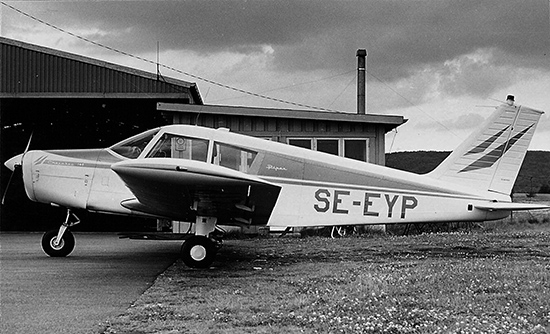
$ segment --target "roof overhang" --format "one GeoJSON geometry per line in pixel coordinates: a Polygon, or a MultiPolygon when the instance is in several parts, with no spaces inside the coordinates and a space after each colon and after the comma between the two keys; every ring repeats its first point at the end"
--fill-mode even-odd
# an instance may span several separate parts
{"type": "Polygon", "coordinates": [[[312,111],[306,110],[267,108],[219,105],[196,105],[172,103],[161,103],[157,103],[157,110],[165,112],[180,113],[198,113],[220,115],[229,115],[258,117],[281,118],[331,121],[337,122],[365,123],[383,125],[387,133],[408,121],[403,116],[393,115],[361,114],[338,112],[312,111]]]}
{"type": "Polygon", "coordinates": [[[40,99],[83,99],[93,98],[97,99],[99,98],[108,99],[155,99],[153,100],[169,99],[173,100],[182,99],[182,94],[178,93],[104,93],[71,92],[43,92],[4,93],[0,92],[0,98],[10,98],[14,99],[18,98],[35,99],[33,98],[40,99]]]}

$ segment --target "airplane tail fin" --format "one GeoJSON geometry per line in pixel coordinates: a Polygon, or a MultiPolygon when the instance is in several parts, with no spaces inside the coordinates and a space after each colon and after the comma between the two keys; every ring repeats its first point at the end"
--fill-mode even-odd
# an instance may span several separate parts
{"type": "Polygon", "coordinates": [[[510,195],[537,124],[543,112],[525,107],[513,105],[513,96],[509,96],[508,103],[502,105],[488,118],[480,129],[474,133],[455,150],[434,170],[427,175],[433,178],[459,184],[478,190],[495,192],[501,194],[510,195]]]}

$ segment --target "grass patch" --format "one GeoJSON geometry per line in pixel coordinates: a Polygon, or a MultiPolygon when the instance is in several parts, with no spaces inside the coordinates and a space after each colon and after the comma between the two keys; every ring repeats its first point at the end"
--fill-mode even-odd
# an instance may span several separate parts
{"type": "Polygon", "coordinates": [[[157,278],[155,283],[123,314],[109,322],[104,333],[408,333],[510,333],[546,333],[550,331],[550,232],[526,231],[510,233],[450,233],[409,236],[366,236],[331,239],[318,237],[229,240],[220,251],[214,268],[207,270],[192,270],[179,261],[157,278]]]}

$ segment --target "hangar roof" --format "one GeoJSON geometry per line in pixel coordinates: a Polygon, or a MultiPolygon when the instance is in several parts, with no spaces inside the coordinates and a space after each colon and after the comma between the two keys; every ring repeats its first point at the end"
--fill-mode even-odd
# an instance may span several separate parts
{"type": "Polygon", "coordinates": [[[35,98],[60,98],[139,98],[179,100],[189,99],[189,103],[199,104],[203,103],[196,84],[147,72],[87,57],[6,38],[0,36],[0,98],[20,97],[35,98]]]}

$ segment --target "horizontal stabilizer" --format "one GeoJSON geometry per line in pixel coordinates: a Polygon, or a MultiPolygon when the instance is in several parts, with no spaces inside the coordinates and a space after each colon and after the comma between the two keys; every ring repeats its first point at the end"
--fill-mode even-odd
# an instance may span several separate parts
{"type": "Polygon", "coordinates": [[[489,203],[481,205],[475,205],[475,208],[486,211],[512,211],[533,210],[550,209],[550,206],[546,205],[539,204],[521,203],[511,203],[496,202],[492,203],[489,203]]]}

